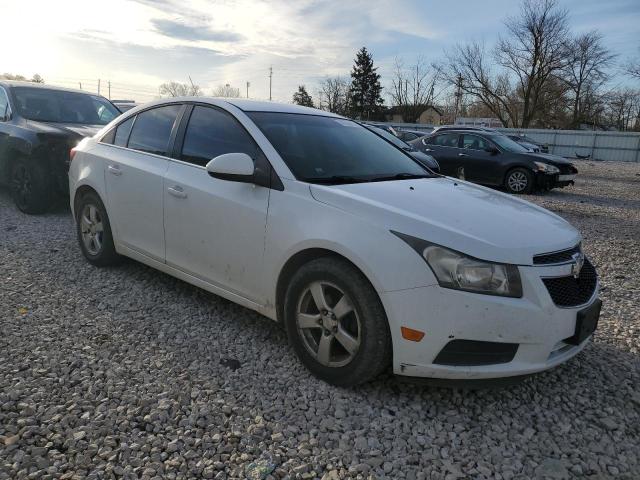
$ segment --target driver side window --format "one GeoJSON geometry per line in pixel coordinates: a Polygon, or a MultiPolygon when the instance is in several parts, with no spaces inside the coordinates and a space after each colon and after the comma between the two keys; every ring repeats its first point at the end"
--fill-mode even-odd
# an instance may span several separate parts
{"type": "Polygon", "coordinates": [[[245,153],[255,159],[258,148],[253,139],[240,123],[229,114],[214,108],[197,105],[193,110],[186,130],[183,144],[179,159],[186,162],[201,166],[205,166],[210,160],[220,155],[228,153],[245,153]]]}

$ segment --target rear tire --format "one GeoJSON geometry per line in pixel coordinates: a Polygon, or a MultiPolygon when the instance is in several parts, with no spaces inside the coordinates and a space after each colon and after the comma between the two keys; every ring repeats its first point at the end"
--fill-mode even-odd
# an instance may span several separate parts
{"type": "Polygon", "coordinates": [[[105,208],[101,200],[97,194],[93,192],[87,192],[81,196],[75,204],[76,226],[78,242],[84,256],[91,264],[100,267],[115,265],[120,263],[122,257],[116,252],[108,216],[105,208]]]}
{"type": "Polygon", "coordinates": [[[16,159],[11,166],[10,175],[10,189],[13,200],[17,208],[21,211],[28,214],[38,214],[45,213],[51,205],[53,198],[53,187],[44,165],[33,160],[16,159]]]}
{"type": "Polygon", "coordinates": [[[508,172],[505,178],[505,187],[508,192],[514,194],[528,194],[533,191],[534,181],[534,177],[532,172],[524,168],[514,168],[508,172]]]}
{"type": "Polygon", "coordinates": [[[331,384],[341,386],[352,386],[370,381],[388,367],[392,356],[391,337],[386,316],[378,295],[364,275],[348,262],[339,258],[323,257],[309,262],[301,267],[291,278],[285,295],[284,320],[289,341],[300,360],[315,376],[331,384]]]}

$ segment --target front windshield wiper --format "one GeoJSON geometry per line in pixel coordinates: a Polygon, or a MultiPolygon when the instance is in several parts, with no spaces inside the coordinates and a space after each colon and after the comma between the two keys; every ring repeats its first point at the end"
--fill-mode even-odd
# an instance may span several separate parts
{"type": "Polygon", "coordinates": [[[363,178],[350,176],[338,175],[333,176],[325,177],[316,177],[306,178],[305,181],[310,183],[325,184],[331,185],[342,184],[357,183],[361,183],[369,181],[369,180],[363,178]]]}
{"type": "Polygon", "coordinates": [[[421,179],[422,178],[432,178],[434,175],[426,174],[399,173],[394,175],[376,177],[370,180],[372,182],[396,180],[421,179]]]}

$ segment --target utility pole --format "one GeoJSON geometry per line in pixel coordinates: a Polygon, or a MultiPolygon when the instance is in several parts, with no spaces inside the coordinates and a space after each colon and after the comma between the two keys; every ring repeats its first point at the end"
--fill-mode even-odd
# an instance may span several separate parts
{"type": "Polygon", "coordinates": [[[453,121],[452,123],[455,124],[458,114],[461,102],[462,94],[462,81],[463,83],[462,75],[458,75],[456,83],[455,104],[455,109],[453,121]]]}
{"type": "Polygon", "coordinates": [[[190,93],[194,94],[195,92],[195,87],[191,78],[189,74],[188,77],[192,87],[192,92],[190,93]]]}
{"type": "Polygon", "coordinates": [[[273,71],[272,66],[270,66],[269,71],[269,101],[273,100],[272,99],[272,69],[273,71]]]}
{"type": "Polygon", "coordinates": [[[108,82],[108,99],[111,100],[111,83],[109,79],[108,82]]]}
{"type": "Polygon", "coordinates": [[[250,83],[248,80],[246,83],[246,97],[248,100],[249,96],[249,91],[250,83]]]}
{"type": "Polygon", "coordinates": [[[100,79],[98,79],[98,95],[100,95],[100,85],[101,87],[100,83],[100,79]]]}
{"type": "Polygon", "coordinates": [[[82,90],[82,84],[83,83],[79,82],[79,89],[82,90]]]}

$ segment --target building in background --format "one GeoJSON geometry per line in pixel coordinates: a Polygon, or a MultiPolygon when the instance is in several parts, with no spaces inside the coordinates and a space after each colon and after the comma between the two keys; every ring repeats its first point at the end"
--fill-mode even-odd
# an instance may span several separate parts
{"type": "Polygon", "coordinates": [[[384,113],[385,121],[396,123],[412,123],[434,125],[440,125],[443,115],[441,110],[437,107],[430,105],[426,105],[420,110],[420,114],[414,119],[405,118],[406,114],[405,112],[409,109],[413,109],[415,107],[399,106],[394,106],[386,109],[384,113]]]}

